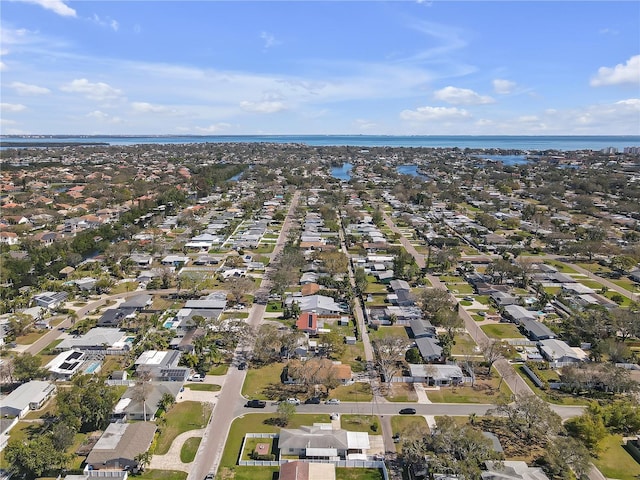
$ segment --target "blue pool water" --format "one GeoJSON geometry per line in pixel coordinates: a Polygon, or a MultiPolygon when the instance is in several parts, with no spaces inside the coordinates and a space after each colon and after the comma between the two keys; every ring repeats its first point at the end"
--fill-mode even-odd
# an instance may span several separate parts
{"type": "Polygon", "coordinates": [[[89,365],[89,366],[85,371],[85,373],[90,374],[94,373],[101,365],[101,363],[99,362],[94,362],[89,365]]]}
{"type": "Polygon", "coordinates": [[[173,326],[174,322],[172,321],[167,321],[163,324],[164,328],[170,329],[173,326]]]}

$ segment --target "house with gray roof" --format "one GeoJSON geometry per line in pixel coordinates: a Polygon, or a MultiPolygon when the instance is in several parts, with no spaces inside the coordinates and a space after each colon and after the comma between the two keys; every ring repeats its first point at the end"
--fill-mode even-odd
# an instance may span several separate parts
{"type": "Polygon", "coordinates": [[[183,382],[171,381],[147,381],[140,382],[128,388],[117,403],[111,415],[112,420],[145,420],[146,415],[146,421],[153,421],[158,410],[160,401],[165,394],[170,394],[175,400],[183,386],[183,382]]]}
{"type": "Polygon", "coordinates": [[[410,321],[410,327],[412,334],[413,338],[432,337],[436,337],[436,329],[429,320],[415,318],[410,321]]]}
{"type": "Polygon", "coordinates": [[[152,422],[138,422],[136,423],[110,423],[105,430],[102,435],[89,454],[86,459],[87,468],[93,470],[117,469],[137,471],[140,465],[136,457],[149,449],[153,440],[156,430],[156,425],[152,422]]]}
{"type": "Polygon", "coordinates": [[[526,334],[529,339],[535,341],[541,340],[552,339],[557,338],[553,331],[543,323],[533,320],[524,320],[521,325],[522,328],[526,334]]]}
{"type": "Polygon", "coordinates": [[[443,386],[456,385],[463,383],[464,379],[463,373],[460,367],[456,365],[426,364],[409,364],[410,372],[414,382],[425,383],[429,385],[443,386]]]}
{"type": "Polygon", "coordinates": [[[36,306],[42,307],[47,309],[52,310],[56,308],[64,303],[68,297],[68,292],[44,292],[34,296],[33,300],[36,306]]]}
{"type": "Polygon", "coordinates": [[[517,305],[508,305],[504,307],[505,315],[516,324],[520,324],[526,320],[536,320],[537,316],[536,312],[530,311],[521,306],[517,305]]]}
{"type": "Polygon", "coordinates": [[[576,363],[586,360],[587,356],[579,349],[570,347],[566,342],[556,339],[548,339],[546,340],[541,340],[538,344],[542,354],[549,362],[568,363],[576,363]]]}
{"type": "Polygon", "coordinates": [[[510,294],[506,292],[500,291],[492,291],[490,294],[490,298],[499,306],[503,306],[514,305],[518,304],[519,298],[510,294]]]}
{"type": "Polygon", "coordinates": [[[314,312],[320,315],[334,315],[346,312],[332,297],[320,295],[311,295],[303,297],[296,297],[290,296],[285,301],[286,305],[291,305],[295,301],[297,302],[302,312],[314,312]]]}
{"type": "Polygon", "coordinates": [[[129,298],[119,306],[125,309],[129,308],[133,308],[137,310],[142,310],[151,305],[153,300],[152,295],[146,294],[139,294],[129,298]]]}
{"type": "Polygon", "coordinates": [[[125,331],[115,328],[95,327],[83,335],[65,338],[62,342],[55,347],[55,351],[61,351],[75,349],[81,351],[102,351],[108,354],[122,354],[130,349],[131,344],[126,341],[129,336],[125,331]]]}
{"type": "Polygon", "coordinates": [[[486,461],[485,465],[488,470],[481,472],[481,480],[549,480],[541,468],[537,467],[530,467],[523,461],[502,461],[498,462],[492,461],[486,461]]]}
{"type": "Polygon", "coordinates": [[[430,337],[415,338],[415,344],[418,349],[420,354],[424,361],[433,361],[438,360],[442,358],[442,347],[438,344],[437,339],[430,337]]]}
{"type": "Polygon", "coordinates": [[[56,390],[55,385],[47,381],[33,380],[21,385],[4,398],[0,404],[0,415],[5,416],[22,418],[30,410],[36,410],[42,407],[49,398],[53,396],[56,390]]]}
{"type": "Polygon", "coordinates": [[[159,381],[176,381],[184,383],[187,379],[190,372],[189,368],[178,366],[181,355],[180,350],[169,350],[165,351],[149,350],[142,353],[134,363],[137,375],[148,375],[151,379],[159,381]]]}
{"type": "Polygon", "coordinates": [[[330,460],[348,459],[350,454],[365,455],[370,448],[369,434],[365,432],[353,432],[340,429],[334,429],[331,424],[315,424],[311,426],[303,426],[297,429],[281,429],[278,444],[281,455],[330,460]]]}

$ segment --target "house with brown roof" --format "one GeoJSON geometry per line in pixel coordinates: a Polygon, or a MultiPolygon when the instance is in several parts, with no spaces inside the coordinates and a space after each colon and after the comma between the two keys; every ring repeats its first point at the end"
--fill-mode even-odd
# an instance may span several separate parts
{"type": "Polygon", "coordinates": [[[137,422],[135,423],[110,423],[87,457],[86,464],[88,468],[94,470],[115,469],[138,470],[140,465],[135,457],[147,451],[151,445],[156,431],[156,425],[152,422],[137,422]]]}
{"type": "Polygon", "coordinates": [[[313,312],[302,312],[299,316],[296,322],[297,329],[310,335],[317,335],[319,326],[318,323],[318,317],[317,313],[313,312]]]}
{"type": "Polygon", "coordinates": [[[336,480],[335,463],[316,463],[296,461],[291,461],[280,465],[279,480],[336,480]]]}

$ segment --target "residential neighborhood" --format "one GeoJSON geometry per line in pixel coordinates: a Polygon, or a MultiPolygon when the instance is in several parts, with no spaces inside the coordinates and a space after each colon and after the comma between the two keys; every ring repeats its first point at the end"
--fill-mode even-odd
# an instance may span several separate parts
{"type": "Polygon", "coordinates": [[[634,479],[640,472],[640,155],[629,152],[475,150],[466,148],[316,147],[300,144],[194,143],[7,148],[0,151],[0,302],[1,464],[4,474],[27,479],[50,477],[78,480],[99,477],[184,480],[239,479],[634,479]],[[351,165],[348,176],[336,173],[346,164],[351,165]]]}

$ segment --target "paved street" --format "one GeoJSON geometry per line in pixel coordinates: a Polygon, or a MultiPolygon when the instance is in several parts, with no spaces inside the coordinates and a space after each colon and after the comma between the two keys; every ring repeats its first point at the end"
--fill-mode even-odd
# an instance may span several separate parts
{"type": "MultiPolygon", "coordinates": [[[[227,373],[224,388],[220,393],[204,436],[188,476],[187,480],[201,480],[209,472],[216,473],[219,467],[230,427],[233,420],[242,410],[246,400],[240,395],[246,374],[246,370],[238,370],[237,366],[244,355],[243,351],[250,352],[250,346],[242,345],[235,351],[235,358],[227,373]]],[[[294,212],[300,197],[300,192],[296,190],[294,194],[271,258],[277,258],[284,247],[288,233],[292,223],[294,212]]],[[[264,316],[267,305],[254,303],[250,311],[248,322],[252,327],[258,327],[264,316]]],[[[269,292],[270,284],[267,274],[270,268],[266,269],[259,290],[269,292]]]]}

